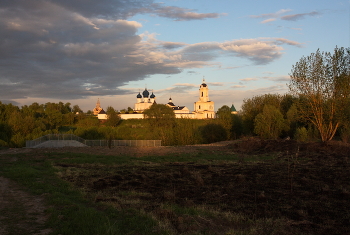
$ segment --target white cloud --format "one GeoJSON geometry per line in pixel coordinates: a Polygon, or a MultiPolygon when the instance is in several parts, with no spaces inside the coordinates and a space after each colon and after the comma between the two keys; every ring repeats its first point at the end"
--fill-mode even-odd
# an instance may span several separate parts
{"type": "Polygon", "coordinates": [[[264,77],[262,78],[267,79],[271,81],[280,82],[289,82],[290,80],[290,76],[288,76],[284,75],[286,76],[282,76],[268,77],[264,77]]]}
{"type": "Polygon", "coordinates": [[[243,85],[234,85],[232,86],[230,87],[235,89],[238,88],[244,88],[247,86],[243,85]]]}
{"type": "Polygon", "coordinates": [[[252,81],[256,81],[259,79],[255,78],[243,78],[245,79],[240,79],[240,81],[246,81],[244,82],[252,81]]]}
{"type": "Polygon", "coordinates": [[[262,23],[263,24],[271,22],[276,21],[276,18],[271,18],[264,20],[259,23],[262,23]]]}
{"type": "Polygon", "coordinates": [[[270,13],[258,15],[252,15],[249,17],[254,18],[277,18],[281,15],[288,12],[293,11],[290,9],[282,9],[274,13],[270,13]]]}

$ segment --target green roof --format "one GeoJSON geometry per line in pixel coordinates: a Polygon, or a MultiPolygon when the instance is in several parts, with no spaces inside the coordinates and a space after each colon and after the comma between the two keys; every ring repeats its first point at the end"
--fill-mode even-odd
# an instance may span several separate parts
{"type": "Polygon", "coordinates": [[[236,109],[232,103],[231,109],[230,107],[231,112],[236,112],[236,109]]]}

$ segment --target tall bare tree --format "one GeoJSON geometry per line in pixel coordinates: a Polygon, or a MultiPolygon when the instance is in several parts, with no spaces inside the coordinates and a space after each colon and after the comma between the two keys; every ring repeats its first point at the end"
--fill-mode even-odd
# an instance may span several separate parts
{"type": "Polygon", "coordinates": [[[334,136],[338,128],[342,123],[344,106],[346,101],[349,97],[350,91],[350,48],[335,48],[333,53],[316,51],[309,56],[301,58],[293,67],[290,75],[291,79],[289,84],[289,88],[292,94],[299,96],[299,100],[298,105],[301,116],[315,125],[319,132],[323,142],[331,140],[334,136]]]}

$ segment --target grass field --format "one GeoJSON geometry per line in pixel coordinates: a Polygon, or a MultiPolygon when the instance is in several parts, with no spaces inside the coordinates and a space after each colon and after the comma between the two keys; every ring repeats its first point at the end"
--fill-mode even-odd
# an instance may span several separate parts
{"type": "Polygon", "coordinates": [[[21,190],[35,198],[43,198],[42,204],[45,208],[40,214],[46,221],[40,224],[21,201],[8,202],[5,207],[0,207],[0,224],[6,234],[151,234],[350,234],[350,178],[348,158],[345,154],[305,150],[297,148],[292,151],[276,151],[243,153],[239,152],[198,150],[192,153],[173,153],[165,156],[149,155],[142,157],[104,155],[48,151],[0,155],[0,175],[16,183],[21,190]]]}

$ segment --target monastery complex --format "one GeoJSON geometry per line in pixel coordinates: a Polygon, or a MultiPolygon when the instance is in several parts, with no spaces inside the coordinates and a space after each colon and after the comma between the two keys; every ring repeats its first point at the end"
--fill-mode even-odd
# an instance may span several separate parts
{"type": "MultiPolygon", "coordinates": [[[[209,100],[209,91],[208,87],[203,78],[203,81],[199,88],[199,100],[194,103],[194,111],[192,112],[185,106],[178,106],[174,104],[171,97],[166,105],[172,108],[175,114],[176,118],[204,119],[210,119],[215,118],[214,102],[209,100]]],[[[136,102],[134,105],[134,113],[120,114],[121,119],[144,119],[143,111],[151,107],[151,105],[156,104],[156,97],[152,91],[151,95],[146,88],[142,93],[139,92],[136,97],[136,102]]],[[[96,106],[93,110],[93,114],[98,116],[98,119],[102,120],[107,119],[107,115],[105,111],[100,107],[100,102],[98,99],[96,106]]],[[[231,108],[234,108],[233,104],[231,108]]]]}

